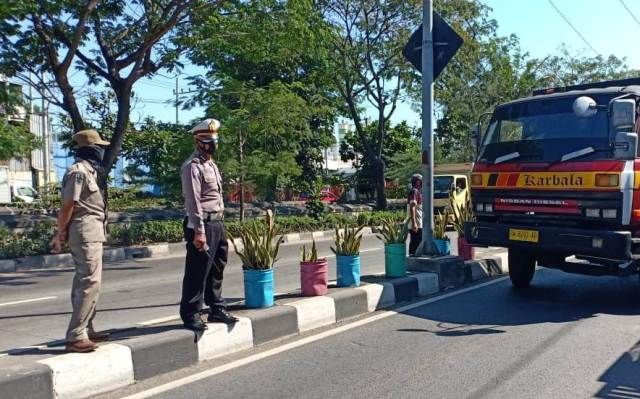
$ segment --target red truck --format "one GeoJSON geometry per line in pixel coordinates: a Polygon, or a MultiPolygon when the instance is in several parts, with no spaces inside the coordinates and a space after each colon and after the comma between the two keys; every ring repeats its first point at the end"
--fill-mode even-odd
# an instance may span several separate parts
{"type": "Polygon", "coordinates": [[[639,273],[640,245],[640,155],[638,151],[638,135],[640,131],[640,78],[537,90],[531,96],[499,105],[493,111],[484,135],[477,134],[478,155],[471,174],[472,204],[476,213],[476,220],[465,225],[465,233],[469,242],[476,245],[507,247],[511,282],[517,288],[529,287],[537,265],[587,275],[631,275],[639,273]]]}

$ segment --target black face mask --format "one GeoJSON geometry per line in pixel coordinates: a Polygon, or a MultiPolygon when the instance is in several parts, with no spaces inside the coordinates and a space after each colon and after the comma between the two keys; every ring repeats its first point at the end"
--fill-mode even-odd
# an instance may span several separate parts
{"type": "Polygon", "coordinates": [[[204,154],[208,154],[212,156],[215,154],[217,147],[215,140],[211,139],[212,140],[197,140],[199,150],[204,154]]]}
{"type": "Polygon", "coordinates": [[[76,157],[86,160],[93,163],[93,162],[100,163],[103,161],[105,151],[102,147],[95,145],[89,145],[91,146],[86,146],[76,149],[76,157]]]}
{"type": "Polygon", "coordinates": [[[107,175],[102,163],[104,156],[105,151],[102,147],[95,145],[89,145],[91,146],[86,146],[76,149],[76,157],[87,161],[91,164],[96,171],[98,176],[98,183],[100,187],[104,190],[106,190],[107,184],[107,175]]]}

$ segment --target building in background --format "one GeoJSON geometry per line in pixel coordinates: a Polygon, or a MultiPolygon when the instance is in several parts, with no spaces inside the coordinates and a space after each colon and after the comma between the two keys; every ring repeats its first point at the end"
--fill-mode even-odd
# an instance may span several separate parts
{"type": "MultiPolygon", "coordinates": [[[[29,131],[41,139],[42,147],[32,151],[29,157],[15,158],[7,160],[0,160],[0,203],[9,203],[14,202],[16,198],[29,202],[35,197],[35,190],[49,183],[57,182],[55,169],[51,167],[52,163],[51,138],[51,124],[46,110],[35,110],[30,106],[28,107],[18,107],[14,113],[8,117],[10,123],[24,123],[28,121],[29,131]]],[[[24,94],[22,85],[12,83],[0,75],[0,84],[6,85],[18,93],[24,94]]]]}
{"type": "Polygon", "coordinates": [[[346,140],[346,136],[354,130],[354,124],[343,122],[338,124],[337,124],[334,136],[336,141],[334,145],[328,148],[323,151],[323,161],[325,170],[333,172],[349,172],[353,170],[353,162],[342,162],[340,155],[340,145],[346,140]]]}

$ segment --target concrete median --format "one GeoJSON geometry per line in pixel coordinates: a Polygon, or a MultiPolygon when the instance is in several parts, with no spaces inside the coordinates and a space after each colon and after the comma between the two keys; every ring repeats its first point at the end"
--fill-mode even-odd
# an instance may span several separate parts
{"type": "MultiPolygon", "coordinates": [[[[326,296],[314,297],[301,297],[297,294],[289,294],[277,299],[275,306],[265,309],[231,309],[240,319],[236,324],[208,323],[209,328],[198,340],[193,332],[171,325],[160,325],[145,334],[133,337],[131,330],[124,330],[114,336],[116,343],[102,344],[96,352],[84,354],[39,355],[36,361],[26,357],[8,356],[0,359],[0,397],[12,399],[37,398],[84,398],[110,391],[161,374],[184,368],[205,361],[233,354],[265,344],[329,326],[423,296],[431,295],[441,290],[440,274],[428,273],[411,273],[406,277],[386,280],[379,276],[368,276],[360,287],[348,288],[331,288],[326,296]]],[[[500,273],[501,267],[494,258],[488,260],[462,263],[468,270],[473,281],[500,273]]]]}

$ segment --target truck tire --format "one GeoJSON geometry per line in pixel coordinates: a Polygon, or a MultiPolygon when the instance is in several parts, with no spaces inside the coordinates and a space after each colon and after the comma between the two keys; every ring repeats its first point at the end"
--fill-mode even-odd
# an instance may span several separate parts
{"type": "Polygon", "coordinates": [[[509,276],[512,284],[515,288],[521,289],[528,288],[535,272],[536,260],[535,254],[519,249],[510,248],[508,251],[509,276]]]}

